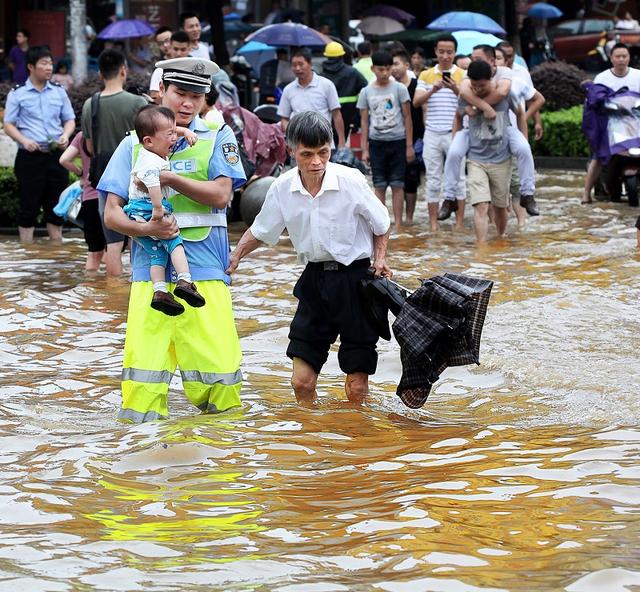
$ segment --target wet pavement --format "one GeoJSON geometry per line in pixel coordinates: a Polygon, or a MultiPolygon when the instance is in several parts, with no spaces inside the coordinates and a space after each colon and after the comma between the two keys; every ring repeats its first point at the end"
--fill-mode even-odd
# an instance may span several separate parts
{"type": "MultiPolygon", "coordinates": [[[[217,416],[196,416],[182,395],[178,376],[170,393],[171,420],[130,427],[116,423],[128,284],[83,273],[84,243],[76,236],[53,248],[43,238],[27,250],[8,237],[0,238],[0,509],[0,589],[27,591],[123,590],[390,591],[476,591],[511,590],[624,591],[640,585],[640,254],[635,247],[634,211],[623,204],[579,205],[582,174],[542,174],[538,199],[544,215],[480,251],[474,247],[472,230],[457,234],[447,225],[435,236],[426,231],[425,202],[418,202],[418,224],[390,240],[390,262],[400,283],[414,289],[421,279],[447,271],[482,276],[496,281],[481,345],[481,366],[447,369],[422,411],[408,410],[394,394],[401,370],[396,343],[381,342],[379,370],[372,381],[370,402],[362,409],[346,404],[334,350],[319,383],[320,403],[316,410],[297,406],[289,385],[290,363],[285,354],[288,324],[296,306],[290,291],[301,270],[289,245],[257,251],[242,262],[231,289],[244,352],[243,409],[217,416]]],[[[243,230],[239,224],[230,230],[235,243],[243,230]]]]}

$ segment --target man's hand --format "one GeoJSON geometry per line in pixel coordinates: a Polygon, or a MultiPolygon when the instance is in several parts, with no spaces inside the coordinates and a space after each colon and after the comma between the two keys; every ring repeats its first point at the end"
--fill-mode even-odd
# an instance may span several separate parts
{"type": "Polygon", "coordinates": [[[465,114],[470,117],[476,117],[478,114],[478,109],[471,105],[467,105],[465,108],[465,114]]]}
{"type": "Polygon", "coordinates": [[[459,95],[459,88],[456,82],[450,78],[443,78],[442,81],[442,86],[452,91],[456,96],[459,95]]]}
{"type": "Polygon", "coordinates": [[[34,140],[29,139],[25,139],[25,141],[21,143],[27,151],[32,152],[39,151],[40,149],[39,144],[34,140]]]}
{"type": "Polygon", "coordinates": [[[415,154],[414,149],[412,145],[407,145],[406,150],[406,161],[409,163],[414,161],[415,159],[415,154]]]}
{"type": "Polygon", "coordinates": [[[179,234],[179,228],[175,218],[173,215],[167,215],[156,221],[152,219],[145,223],[145,235],[157,237],[159,239],[171,239],[176,238],[179,234]]]}
{"type": "Polygon", "coordinates": [[[171,182],[175,179],[176,175],[176,174],[169,170],[161,170],[160,173],[159,178],[161,185],[162,186],[167,185],[171,185],[171,182]]]}
{"type": "Polygon", "coordinates": [[[544,129],[541,123],[536,123],[534,127],[534,137],[536,141],[541,140],[544,134],[544,129]]]}
{"type": "Polygon", "coordinates": [[[444,84],[443,83],[443,79],[436,81],[432,86],[432,92],[434,93],[438,91],[443,88],[444,84]]]}
{"type": "Polygon", "coordinates": [[[362,160],[365,164],[369,165],[370,163],[370,159],[369,150],[365,148],[363,148],[362,151],[362,160]]]}
{"type": "Polygon", "coordinates": [[[161,206],[153,206],[151,220],[156,221],[160,221],[164,216],[165,212],[164,208],[160,205],[161,206]]]}
{"type": "Polygon", "coordinates": [[[67,135],[63,133],[58,139],[57,141],[58,147],[59,149],[64,150],[66,149],[69,143],[69,139],[67,135]]]}
{"type": "Polygon", "coordinates": [[[491,119],[495,119],[497,115],[496,114],[495,110],[493,108],[489,106],[489,107],[484,110],[483,109],[483,114],[486,119],[491,120],[491,119]]]}
{"type": "Polygon", "coordinates": [[[379,258],[374,260],[372,267],[373,268],[375,277],[385,277],[390,279],[393,277],[393,273],[386,263],[386,259],[382,258],[379,258]]]}
{"type": "Polygon", "coordinates": [[[194,132],[188,129],[184,129],[184,138],[188,144],[189,146],[193,146],[198,140],[198,135],[194,132]]]}
{"type": "Polygon", "coordinates": [[[230,255],[229,259],[229,263],[227,268],[225,272],[229,275],[233,274],[238,267],[240,259],[238,258],[236,249],[230,255]]]}

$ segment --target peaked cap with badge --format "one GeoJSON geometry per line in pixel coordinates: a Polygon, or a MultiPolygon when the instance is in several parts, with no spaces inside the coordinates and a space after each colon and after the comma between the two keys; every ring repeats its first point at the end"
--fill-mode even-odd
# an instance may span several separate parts
{"type": "Polygon", "coordinates": [[[212,76],[218,73],[220,69],[216,63],[210,60],[196,57],[184,57],[160,61],[155,64],[156,68],[163,69],[162,81],[173,84],[184,90],[192,92],[205,94],[210,91],[212,83],[212,76]]]}

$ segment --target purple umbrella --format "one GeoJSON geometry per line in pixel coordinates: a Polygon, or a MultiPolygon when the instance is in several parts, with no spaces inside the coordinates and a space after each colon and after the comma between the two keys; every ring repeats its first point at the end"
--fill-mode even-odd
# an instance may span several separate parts
{"type": "Polygon", "coordinates": [[[297,46],[310,47],[323,47],[332,40],[327,36],[305,25],[298,23],[279,23],[262,27],[257,31],[246,37],[246,41],[257,41],[277,47],[297,46]]]}
{"type": "Polygon", "coordinates": [[[152,35],[156,31],[145,21],[134,19],[123,19],[110,24],[96,36],[101,39],[122,39],[152,35]]]}
{"type": "Polygon", "coordinates": [[[383,16],[402,22],[409,22],[414,20],[415,16],[394,6],[383,4],[377,4],[366,11],[366,16],[383,16]]]}

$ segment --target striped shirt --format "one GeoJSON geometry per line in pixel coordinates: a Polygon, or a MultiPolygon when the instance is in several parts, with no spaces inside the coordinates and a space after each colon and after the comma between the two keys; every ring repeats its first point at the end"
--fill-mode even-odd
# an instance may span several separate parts
{"type": "MultiPolygon", "coordinates": [[[[427,115],[425,125],[425,130],[429,132],[440,134],[450,133],[458,103],[458,98],[451,89],[442,87],[441,89],[433,93],[429,98],[427,102],[427,115]]],[[[442,74],[438,65],[420,73],[418,84],[418,88],[429,92],[435,83],[442,79],[442,74]]],[[[458,85],[460,85],[465,75],[465,71],[454,65],[450,71],[452,80],[458,85]]]]}

